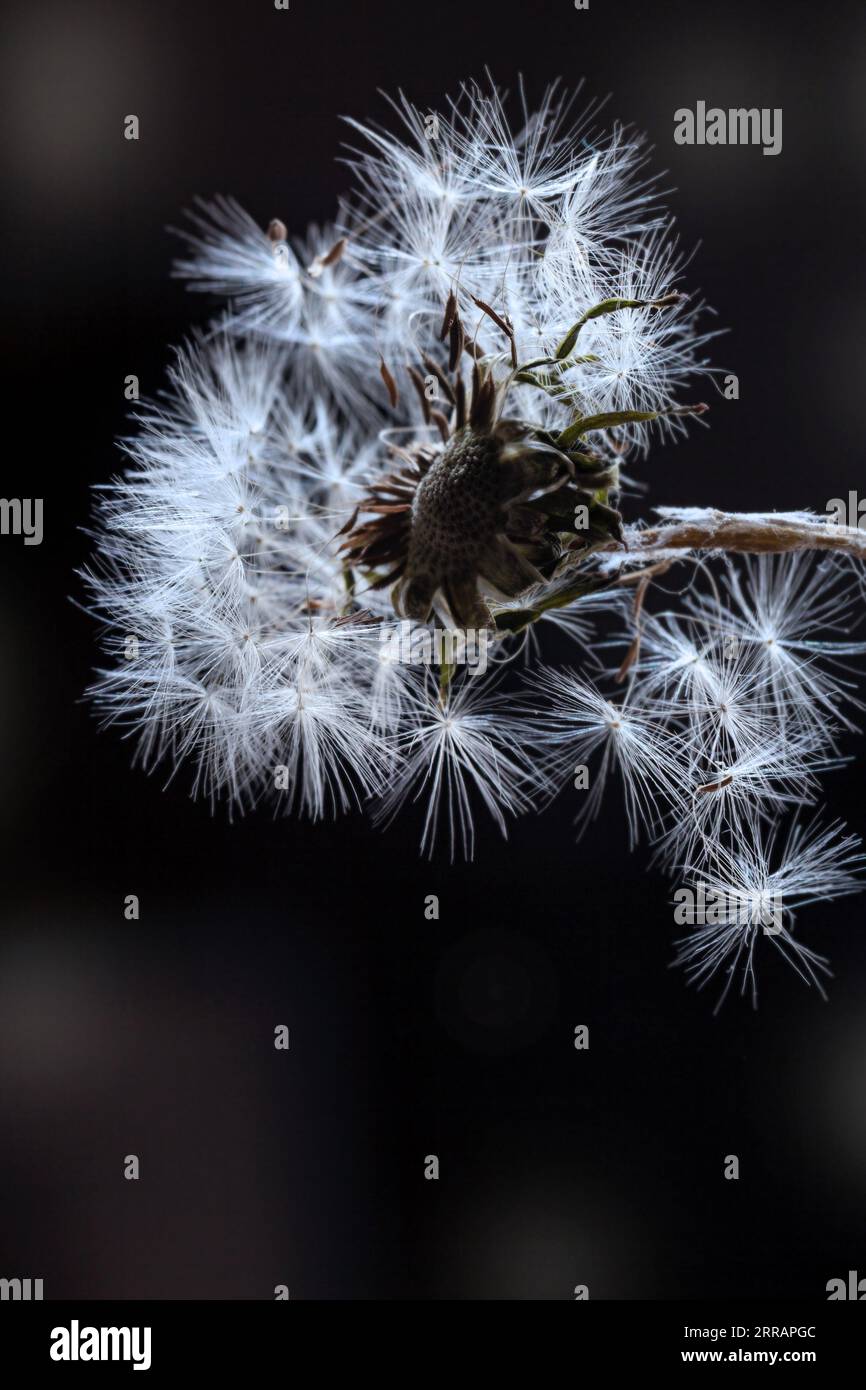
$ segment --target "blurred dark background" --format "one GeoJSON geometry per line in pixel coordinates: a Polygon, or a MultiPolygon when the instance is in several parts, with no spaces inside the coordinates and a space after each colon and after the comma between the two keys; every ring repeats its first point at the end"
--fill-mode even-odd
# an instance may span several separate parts
{"type": "MultiPolygon", "coordinates": [[[[595,0],[581,13],[568,0],[407,6],[404,0],[215,3],[18,1],[7,8],[1,85],[5,142],[4,495],[45,497],[43,546],[1,538],[0,929],[0,1276],[43,1277],[46,1297],[270,1298],[280,1282],[298,1299],[569,1298],[580,1283],[596,1298],[823,1296],[827,1279],[865,1268],[866,1135],[863,905],[856,899],[802,915],[803,938],[831,956],[836,973],[826,1005],[770,953],[763,963],[759,1011],[733,996],[720,1015],[669,966],[675,929],[665,881],[627,851],[616,798],[577,847],[567,794],[546,814],[516,822],[507,845],[482,824],[474,866],[421,862],[411,815],[383,835],[358,816],[314,827],[257,813],[233,825],[189,800],[184,785],[130,770],[131,746],[97,728],[82,695],[98,655],[74,570],[87,559],[90,488],[116,471],[127,373],[155,392],[173,345],[208,309],[168,275],[176,245],[168,230],[196,194],[231,193],[262,223],[280,215],[294,231],[331,215],[342,185],[340,114],[382,116],[378,86],[429,107],[487,63],[503,85],[523,71],[532,97],[555,75],[612,97],[607,112],[648,132],[671,185],[684,247],[700,242],[689,276],[729,328],[714,357],[741,380],[738,402],[712,395],[711,428],[653,454],[652,501],[760,508],[815,505],[862,485],[861,424],[863,117],[863,8],[738,0],[595,0]],[[682,148],[673,144],[673,112],[702,98],[708,105],[783,108],[783,152],[773,159],[750,147],[682,148]],[[124,1155],[139,1155],[141,1180],[123,1180],[124,1155]],[[273,1028],[291,1027],[291,1051],[274,1051],[273,1028]],[[124,920],[124,897],[140,895],[141,921],[124,920]],[[140,141],[122,139],[126,114],[140,116],[140,141]],[[725,1155],[740,1156],[740,1181],[723,1180],[725,1155]],[[426,1154],[439,1155],[441,1180],[424,1181],[426,1154]],[[590,1027],[590,1051],[573,1049],[575,1025],[590,1027]],[[424,898],[439,894],[440,921],[425,921],[424,898]]],[[[853,764],[828,783],[831,809],[865,830],[861,768],[853,764]]]]}

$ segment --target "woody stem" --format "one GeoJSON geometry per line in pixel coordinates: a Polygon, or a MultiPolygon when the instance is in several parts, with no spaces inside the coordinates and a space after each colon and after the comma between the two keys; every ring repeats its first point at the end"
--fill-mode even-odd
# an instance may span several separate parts
{"type": "Polygon", "coordinates": [[[659,508],[660,522],[645,529],[627,531],[626,540],[628,552],[644,554],[649,561],[661,551],[680,550],[754,554],[825,550],[847,553],[866,561],[866,532],[851,526],[840,525],[817,516],[780,513],[729,513],[714,509],[659,508]]]}

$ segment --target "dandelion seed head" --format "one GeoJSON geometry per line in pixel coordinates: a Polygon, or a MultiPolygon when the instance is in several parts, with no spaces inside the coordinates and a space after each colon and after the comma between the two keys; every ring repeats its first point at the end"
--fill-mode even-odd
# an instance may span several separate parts
{"type": "MultiPolygon", "coordinates": [[[[91,694],[103,718],[133,736],[144,767],[188,768],[194,793],[244,810],[258,803],[318,818],[364,806],[381,825],[418,803],[423,853],[473,854],[478,810],[504,834],[512,817],[546,806],[585,763],[591,775],[573,815],[581,834],[599,813],[607,785],[618,783],[630,845],[648,839],[656,863],[757,910],[757,918],[698,926],[677,957],[698,984],[719,971],[753,989],[763,907],[783,895],[784,925],[772,943],[807,980],[818,985],[825,963],[794,935],[794,912],[813,901],[856,891],[861,855],[851,836],[795,827],[822,795],[819,778],[839,765],[861,707],[856,687],[863,573],[836,554],[721,558],[718,545],[678,547],[676,528],[708,529],[716,515],[704,508],[659,508],[660,525],[624,521],[621,511],[643,484],[631,471],[656,437],[677,437],[704,407],[694,389],[713,375],[708,350],[715,336],[640,137],[554,83],[533,103],[521,82],[508,94],[487,75],[426,111],[399,93],[380,124],[348,118],[345,160],[352,183],[333,220],[297,236],[286,207],[260,223],[229,197],[197,202],[185,224],[176,274],[225,303],[172,359],[164,392],[136,406],[121,474],[98,489],[94,557],[84,576],[105,651],[91,694]],[[484,639],[483,664],[408,659],[392,640],[400,620],[431,641],[442,628],[484,639]],[[665,589],[667,570],[688,555],[689,584],[665,589]],[[784,846],[777,827],[782,813],[795,819],[784,846]],[[565,643],[577,670],[559,666],[565,643]]],[[[765,550],[778,527],[813,527],[808,512],[737,515],[765,550]]]]}

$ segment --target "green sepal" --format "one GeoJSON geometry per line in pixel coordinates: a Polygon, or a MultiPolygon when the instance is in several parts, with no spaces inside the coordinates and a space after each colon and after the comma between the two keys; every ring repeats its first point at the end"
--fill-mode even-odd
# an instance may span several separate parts
{"type": "Polygon", "coordinates": [[[661,308],[676,302],[681,297],[675,292],[655,300],[627,299],[618,297],[606,299],[585,312],[569,331],[558,347],[555,355],[558,360],[568,357],[575,345],[578,335],[588,321],[628,308],[641,308],[646,307],[661,308]]]}
{"type": "Polygon", "coordinates": [[[578,599],[598,590],[610,587],[610,582],[607,577],[595,576],[582,578],[566,585],[552,588],[547,596],[543,597],[529,608],[502,611],[495,616],[495,624],[498,631],[516,634],[540,619],[547,612],[564,607],[578,599]]]}
{"type": "Polygon", "coordinates": [[[578,418],[558,436],[557,447],[567,449],[573,445],[587,432],[612,428],[625,424],[651,421],[671,412],[667,411],[633,411],[614,411],[578,418]]]}

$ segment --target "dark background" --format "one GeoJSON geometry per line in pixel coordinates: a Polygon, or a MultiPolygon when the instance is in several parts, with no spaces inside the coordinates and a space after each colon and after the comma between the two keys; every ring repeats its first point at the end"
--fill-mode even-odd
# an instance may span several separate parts
{"type": "MultiPolygon", "coordinates": [[[[293,0],[288,13],[263,0],[189,4],[44,0],[8,10],[3,57],[5,251],[3,495],[45,497],[44,545],[1,538],[0,831],[3,924],[0,933],[0,1276],[43,1277],[46,1297],[270,1298],[280,1282],[298,1299],[567,1298],[584,1282],[593,1298],[824,1296],[826,1280],[865,1267],[866,1145],[863,905],[856,899],[803,914],[803,938],[831,956],[837,974],[826,1005],[768,953],[757,1013],[736,997],[713,1019],[714,994],[692,992],[669,966],[675,930],[665,881],[627,852],[616,799],[576,847],[567,794],[546,814],[517,821],[507,845],[481,825],[474,866],[421,862],[411,815],[383,835],[358,816],[314,827],[257,813],[236,824],[130,767],[131,745],[98,729],[82,696],[97,656],[75,569],[87,559],[90,488],[116,470],[127,373],[155,392],[170,349],[208,309],[168,276],[176,245],[167,231],[196,194],[233,193],[261,223],[280,215],[294,232],[330,216],[347,175],[338,163],[341,114],[383,115],[378,86],[431,106],[487,63],[503,85],[523,70],[531,96],[556,74],[612,98],[608,111],[648,132],[669,180],[685,248],[702,239],[690,276],[730,329],[714,358],[740,377],[740,401],[713,396],[712,426],[651,457],[652,501],[760,508],[815,505],[861,485],[863,14],[828,5],[594,0],[586,13],[561,0],[528,3],[293,0]],[[784,108],[783,153],[674,146],[673,111],[696,103],[784,108]],[[292,1029],[288,1055],[271,1045],[277,1023],[292,1029]],[[424,1155],[440,1156],[440,1182],[423,1180],[424,1155]],[[127,113],[141,117],[139,143],[122,139],[127,113]],[[740,1156],[740,1181],[723,1180],[725,1154],[740,1156]],[[123,898],[140,895],[141,921],[124,920],[123,898]],[[141,1181],[122,1178],[127,1153],[140,1156],[141,1181]],[[440,895],[440,921],[424,921],[428,893],[440,895]],[[571,1045],[578,1023],[590,1026],[590,1051],[571,1045]]],[[[829,805],[863,832],[862,773],[855,763],[829,783],[829,805]]]]}

